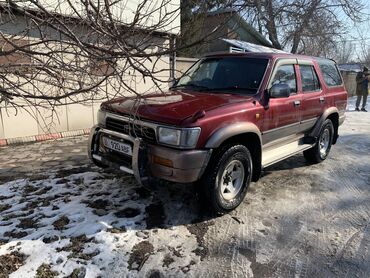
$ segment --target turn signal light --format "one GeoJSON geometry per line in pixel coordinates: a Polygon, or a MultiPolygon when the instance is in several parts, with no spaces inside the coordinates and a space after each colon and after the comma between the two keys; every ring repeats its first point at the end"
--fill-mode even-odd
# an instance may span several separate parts
{"type": "Polygon", "coordinates": [[[164,158],[158,156],[152,155],[152,159],[153,163],[169,167],[173,167],[173,162],[171,160],[164,158]]]}

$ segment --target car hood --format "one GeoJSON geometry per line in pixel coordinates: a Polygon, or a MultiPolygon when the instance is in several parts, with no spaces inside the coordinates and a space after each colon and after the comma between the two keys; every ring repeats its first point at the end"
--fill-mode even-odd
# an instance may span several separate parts
{"type": "Polygon", "coordinates": [[[145,95],[138,97],[124,97],[115,99],[102,104],[102,109],[123,115],[135,115],[142,119],[146,119],[151,121],[174,125],[179,125],[186,119],[202,111],[206,112],[210,110],[218,108],[218,107],[247,101],[252,99],[252,97],[233,94],[228,94],[216,92],[200,92],[175,90],[177,91],[170,91],[167,93],[156,93],[145,95]]]}

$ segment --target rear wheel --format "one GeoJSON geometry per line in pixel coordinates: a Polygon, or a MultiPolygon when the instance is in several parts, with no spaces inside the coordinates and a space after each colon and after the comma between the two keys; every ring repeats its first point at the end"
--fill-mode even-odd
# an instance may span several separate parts
{"type": "Polygon", "coordinates": [[[199,185],[202,187],[202,193],[208,207],[214,212],[218,214],[224,214],[238,207],[243,200],[245,196],[252,177],[252,158],[248,149],[244,145],[234,144],[222,147],[213,158],[202,178],[199,185]]]}
{"type": "Polygon", "coordinates": [[[307,161],[314,163],[318,163],[326,159],[330,151],[332,145],[334,132],[333,122],[329,119],[327,119],[323,124],[319,134],[318,140],[315,146],[312,148],[303,152],[304,156],[305,157],[307,161]]]}

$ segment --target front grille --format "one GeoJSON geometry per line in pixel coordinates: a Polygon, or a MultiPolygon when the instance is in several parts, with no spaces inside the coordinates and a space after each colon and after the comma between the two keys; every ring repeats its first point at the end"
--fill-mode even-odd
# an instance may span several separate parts
{"type": "Polygon", "coordinates": [[[102,133],[100,133],[99,140],[99,154],[107,160],[116,164],[125,166],[129,168],[132,168],[132,156],[127,155],[116,151],[107,147],[104,146],[103,141],[103,137],[107,137],[113,140],[122,142],[131,146],[133,150],[133,146],[132,142],[119,138],[113,137],[113,136],[102,133]]]}
{"type": "Polygon", "coordinates": [[[116,131],[122,133],[135,137],[138,137],[143,139],[148,142],[152,143],[156,143],[156,136],[155,131],[153,128],[144,126],[113,118],[107,117],[106,120],[106,128],[110,130],[116,131]]]}
{"type": "Polygon", "coordinates": [[[110,151],[102,155],[105,159],[109,161],[118,165],[122,165],[130,169],[132,168],[132,158],[127,156],[113,151],[110,151]]]}

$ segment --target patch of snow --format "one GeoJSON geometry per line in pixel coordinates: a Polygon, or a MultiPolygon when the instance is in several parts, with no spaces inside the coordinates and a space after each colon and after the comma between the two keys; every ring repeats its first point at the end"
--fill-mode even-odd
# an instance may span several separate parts
{"type": "Polygon", "coordinates": [[[3,199],[2,204],[10,207],[0,213],[0,240],[10,240],[5,244],[0,246],[0,255],[7,254],[14,250],[28,255],[24,265],[9,277],[31,277],[35,275],[38,268],[42,263],[50,264],[52,270],[59,272],[58,277],[63,277],[72,273],[74,269],[81,267],[86,269],[86,277],[134,277],[138,274],[137,270],[130,270],[128,261],[135,245],[142,241],[147,241],[153,245],[154,250],[140,267],[140,273],[150,273],[154,268],[162,272],[181,277],[186,275],[181,268],[188,266],[194,258],[193,250],[197,249],[197,242],[194,236],[190,234],[184,225],[168,229],[157,228],[145,230],[146,207],[152,203],[152,196],[142,198],[136,193],[137,185],[132,177],[125,176],[118,178],[114,175],[104,174],[97,172],[84,172],[70,175],[60,178],[51,173],[49,178],[37,181],[21,180],[11,181],[0,186],[0,195],[3,199]],[[86,242],[81,242],[80,250],[74,251],[70,247],[75,237],[86,236],[86,242]],[[164,266],[162,262],[167,253],[175,260],[168,266],[164,266]],[[132,215],[118,215],[127,208],[132,215]],[[55,224],[63,217],[65,221],[60,227],[55,224]],[[17,233],[22,232],[28,234],[22,235],[18,238],[10,232],[17,233]],[[26,218],[36,223],[21,224],[26,218]],[[183,255],[177,257],[173,256],[174,249],[183,255]],[[85,260],[83,256],[93,254],[91,258],[85,260]],[[112,233],[112,228],[124,230],[112,233]],[[99,209],[103,212],[99,216],[95,211],[99,209]],[[98,209],[99,202],[104,205],[98,209]],[[21,225],[30,225],[25,227],[21,225]]]}

